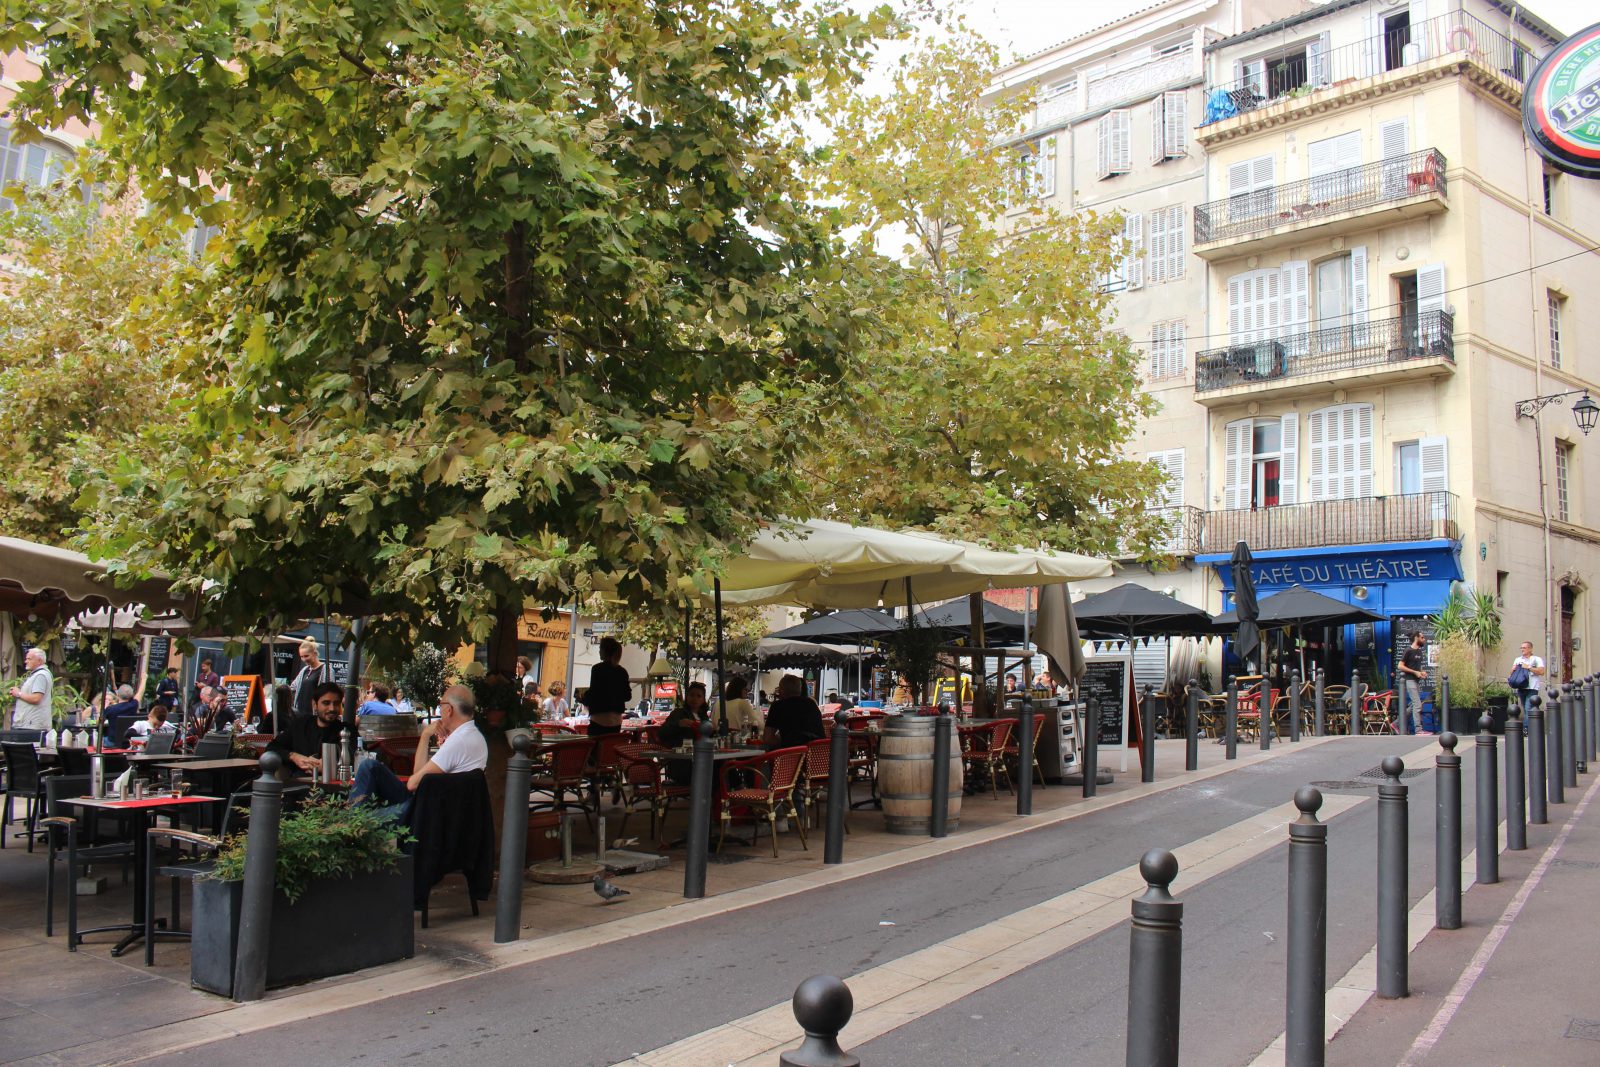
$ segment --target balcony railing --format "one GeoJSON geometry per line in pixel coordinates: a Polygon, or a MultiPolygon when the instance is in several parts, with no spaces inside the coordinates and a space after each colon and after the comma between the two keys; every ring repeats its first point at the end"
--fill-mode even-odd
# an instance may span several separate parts
{"type": "Polygon", "coordinates": [[[1231,552],[1238,541],[1244,541],[1258,551],[1369,543],[1386,543],[1459,538],[1456,495],[1441,491],[1390,496],[1329,500],[1265,508],[1207,511],[1203,529],[1203,551],[1209,553],[1231,552]]]}
{"type": "MultiPolygon", "coordinates": [[[[1170,507],[1148,508],[1145,513],[1155,517],[1164,524],[1164,529],[1153,543],[1157,551],[1172,556],[1192,556],[1201,551],[1204,512],[1199,508],[1187,505],[1170,507]]],[[[1132,559],[1137,555],[1130,541],[1124,541],[1118,548],[1118,559],[1132,559]]]]}
{"type": "Polygon", "coordinates": [[[1407,361],[1439,356],[1453,363],[1453,315],[1444,311],[1431,311],[1384,320],[1337,326],[1198,352],[1195,364],[1196,394],[1234,387],[1303,378],[1321,378],[1346,370],[1388,368],[1407,361]]]}
{"type": "Polygon", "coordinates": [[[1301,96],[1347,81],[1373,76],[1449,54],[1464,54],[1489,70],[1497,72],[1520,87],[1535,65],[1537,57],[1472,15],[1457,10],[1420,23],[1379,34],[1353,44],[1323,50],[1313,40],[1302,50],[1261,60],[1239,80],[1207,84],[1206,112],[1202,125],[1221,121],[1283,99],[1301,96]]]}
{"type": "Polygon", "coordinates": [[[1279,226],[1310,223],[1341,213],[1371,208],[1425,194],[1447,195],[1444,156],[1436,149],[1428,149],[1287,184],[1260,189],[1197,206],[1194,213],[1194,245],[1269,232],[1279,226]]]}

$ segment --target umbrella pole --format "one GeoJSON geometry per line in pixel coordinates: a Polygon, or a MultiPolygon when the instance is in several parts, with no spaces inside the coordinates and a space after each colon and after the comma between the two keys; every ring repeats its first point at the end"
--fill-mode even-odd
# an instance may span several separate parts
{"type": "Polygon", "coordinates": [[[108,600],[107,609],[108,615],[107,619],[105,657],[106,663],[105,669],[106,685],[105,694],[102,700],[99,735],[99,750],[104,751],[104,732],[107,724],[105,710],[110,704],[110,698],[114,685],[114,666],[112,656],[112,646],[114,626],[114,607],[108,600]]]}
{"type": "Polygon", "coordinates": [[[679,701],[686,701],[686,691],[690,678],[690,661],[692,645],[691,625],[692,617],[692,605],[686,601],[684,613],[683,673],[678,696],[679,701]]]}
{"type": "Polygon", "coordinates": [[[720,577],[714,580],[714,619],[716,647],[716,681],[718,697],[718,736],[726,737],[728,733],[728,725],[725,706],[725,675],[722,594],[720,577]]]}

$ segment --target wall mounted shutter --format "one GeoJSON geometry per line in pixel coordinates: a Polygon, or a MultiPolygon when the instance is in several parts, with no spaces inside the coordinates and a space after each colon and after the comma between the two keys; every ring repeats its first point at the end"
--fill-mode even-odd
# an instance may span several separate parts
{"type": "Polygon", "coordinates": [[[1136,213],[1125,216],[1124,222],[1125,254],[1126,259],[1124,271],[1128,289],[1136,289],[1144,286],[1144,266],[1143,215],[1136,213]]]}
{"type": "Polygon", "coordinates": [[[1447,438],[1443,436],[1421,438],[1418,443],[1420,482],[1421,491],[1427,493],[1441,493],[1448,490],[1448,461],[1447,438]]]}
{"type": "Polygon", "coordinates": [[[1280,468],[1279,505],[1290,505],[1298,503],[1298,416],[1294,412],[1280,416],[1280,468]]]}
{"type": "Polygon", "coordinates": [[[1350,249],[1350,321],[1353,327],[1353,342],[1356,347],[1365,347],[1371,343],[1368,329],[1369,289],[1367,251],[1365,246],[1355,246],[1350,249]]]}
{"type": "Polygon", "coordinates": [[[1325,87],[1332,81],[1329,75],[1330,61],[1330,35],[1325,32],[1306,44],[1307,82],[1311,87],[1325,87]]]}
{"type": "Polygon", "coordinates": [[[1250,497],[1250,483],[1253,454],[1253,420],[1248,418],[1228,423],[1225,428],[1224,487],[1224,508],[1231,510],[1247,508],[1250,497]]]}
{"type": "Polygon", "coordinates": [[[1163,93],[1163,108],[1165,153],[1167,158],[1177,158],[1187,154],[1189,127],[1187,112],[1188,94],[1182,91],[1163,93]]]}
{"type": "Polygon", "coordinates": [[[1307,261],[1286,261],[1280,269],[1283,301],[1280,316],[1280,327],[1285,335],[1304,335],[1309,328],[1309,269],[1307,261]]]}
{"type": "Polygon", "coordinates": [[[1418,344],[1424,352],[1431,352],[1440,341],[1443,333],[1440,317],[1446,306],[1445,266],[1442,262],[1420,266],[1417,271],[1418,344]]]}

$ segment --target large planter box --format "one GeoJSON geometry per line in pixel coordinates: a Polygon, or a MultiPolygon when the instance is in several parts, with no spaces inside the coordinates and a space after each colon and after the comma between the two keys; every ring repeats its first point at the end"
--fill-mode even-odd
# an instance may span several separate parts
{"type": "MultiPolygon", "coordinates": [[[[281,893],[275,894],[269,939],[267,987],[276,988],[367,968],[414,956],[414,938],[412,857],[404,855],[393,871],[316,882],[292,905],[281,893]]],[[[191,985],[223,996],[232,996],[243,883],[200,879],[194,885],[192,916],[191,985]]]]}

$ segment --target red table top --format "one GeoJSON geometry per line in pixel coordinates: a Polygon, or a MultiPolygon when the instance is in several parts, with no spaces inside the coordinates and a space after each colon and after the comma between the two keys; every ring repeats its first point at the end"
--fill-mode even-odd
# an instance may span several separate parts
{"type": "Polygon", "coordinates": [[[133,799],[92,798],[88,797],[62,798],[64,802],[80,806],[113,810],[133,810],[201,803],[215,803],[223,798],[190,795],[178,796],[168,795],[133,799]]]}

